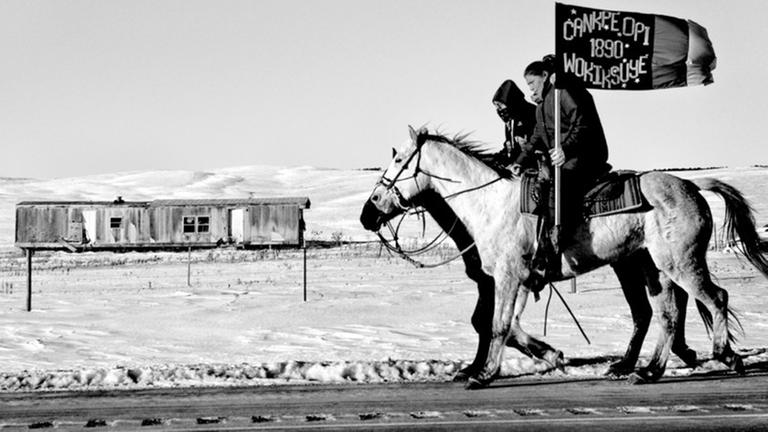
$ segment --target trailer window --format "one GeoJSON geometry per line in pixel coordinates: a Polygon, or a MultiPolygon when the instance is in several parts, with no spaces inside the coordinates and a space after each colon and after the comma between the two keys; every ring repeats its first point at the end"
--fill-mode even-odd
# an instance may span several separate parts
{"type": "Polygon", "coordinates": [[[122,218],[120,217],[111,217],[110,220],[110,228],[113,229],[117,229],[121,228],[122,222],[122,218]]]}
{"type": "Polygon", "coordinates": [[[207,216],[198,216],[197,219],[197,232],[209,232],[209,219],[211,219],[207,216]]]}
{"type": "Polygon", "coordinates": [[[206,233],[210,231],[210,216],[185,216],[183,219],[183,233],[206,233]]]}
{"type": "Polygon", "coordinates": [[[183,232],[186,233],[195,233],[195,217],[193,216],[185,216],[183,219],[183,232]]]}

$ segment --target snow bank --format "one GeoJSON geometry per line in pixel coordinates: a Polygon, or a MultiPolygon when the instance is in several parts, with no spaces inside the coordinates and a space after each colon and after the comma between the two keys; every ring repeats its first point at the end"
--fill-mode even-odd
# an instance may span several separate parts
{"type": "MultiPolygon", "coordinates": [[[[80,370],[56,371],[25,371],[18,373],[0,373],[0,391],[93,390],[215,386],[254,386],[286,384],[392,383],[450,381],[459,370],[469,364],[465,361],[452,361],[430,360],[423,361],[403,360],[390,360],[385,362],[348,361],[334,362],[311,362],[293,361],[257,364],[221,365],[170,365],[104,368],[88,368],[80,370]]],[[[552,378],[602,378],[608,367],[618,357],[596,357],[583,359],[574,359],[568,362],[564,372],[554,369],[546,362],[524,358],[504,361],[500,373],[501,377],[509,378],[532,375],[545,379],[552,378]]],[[[728,369],[717,361],[706,359],[695,369],[686,367],[680,362],[672,361],[665,375],[675,377],[705,374],[728,369]]],[[[739,351],[748,370],[753,365],[764,365],[768,360],[768,348],[739,351]]]]}

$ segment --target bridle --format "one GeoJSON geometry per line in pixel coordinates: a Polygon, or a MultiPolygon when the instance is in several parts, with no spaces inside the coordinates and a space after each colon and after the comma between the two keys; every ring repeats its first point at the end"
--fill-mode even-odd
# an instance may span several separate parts
{"type": "MultiPolygon", "coordinates": [[[[405,260],[420,268],[431,268],[441,266],[461,257],[476,246],[474,241],[468,246],[453,257],[434,264],[424,264],[412,258],[412,256],[425,253],[437,247],[449,237],[458,223],[457,216],[448,232],[443,231],[425,246],[415,250],[404,250],[399,243],[398,233],[403,220],[412,210],[419,214],[423,213],[410,199],[406,199],[398,188],[396,183],[412,179],[421,193],[421,188],[417,180],[417,175],[421,173],[427,176],[441,180],[456,183],[462,183],[459,181],[429,173],[421,168],[421,157],[422,149],[427,137],[423,135],[416,136],[415,149],[408,157],[397,173],[390,180],[385,172],[376,184],[384,187],[386,191],[390,191],[397,197],[396,204],[403,212],[403,216],[394,229],[388,220],[387,225],[393,237],[391,240],[386,239],[378,230],[377,234],[382,244],[387,250],[396,254],[405,260]],[[416,165],[411,176],[404,178],[400,178],[415,158],[416,165]]],[[[504,178],[499,176],[493,180],[482,185],[473,187],[454,193],[443,198],[447,200],[462,194],[482,189],[504,178]]]]}
{"type": "Polygon", "coordinates": [[[397,206],[406,212],[413,207],[412,203],[404,198],[401,192],[397,187],[397,182],[412,179],[420,190],[416,177],[421,171],[421,150],[426,140],[419,136],[416,140],[416,149],[410,154],[405,162],[392,179],[387,178],[386,173],[384,173],[377,183],[385,187],[386,190],[394,193],[397,198],[397,206]],[[400,179],[404,171],[407,170],[409,165],[415,157],[417,157],[416,164],[412,176],[403,179],[400,179]]]}

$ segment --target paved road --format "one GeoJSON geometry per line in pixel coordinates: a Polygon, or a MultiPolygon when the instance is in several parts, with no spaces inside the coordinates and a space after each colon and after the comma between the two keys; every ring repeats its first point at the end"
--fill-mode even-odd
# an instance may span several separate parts
{"type": "Polygon", "coordinates": [[[441,383],[366,385],[282,386],[266,387],[128,390],[118,391],[13,393],[0,394],[0,430],[26,430],[40,428],[103,430],[252,430],[541,430],[553,431],[581,429],[593,431],[639,430],[651,431],[694,430],[768,430],[768,371],[751,371],[745,378],[727,374],[681,378],[667,378],[655,385],[631,386],[622,381],[595,380],[559,380],[551,378],[528,378],[498,381],[491,388],[479,391],[465,391],[461,384],[441,383]]]}

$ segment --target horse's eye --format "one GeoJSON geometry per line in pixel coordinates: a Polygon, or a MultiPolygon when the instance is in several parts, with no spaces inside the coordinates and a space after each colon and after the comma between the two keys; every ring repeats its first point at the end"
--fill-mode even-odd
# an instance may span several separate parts
{"type": "Polygon", "coordinates": [[[402,163],[403,159],[399,157],[398,156],[395,160],[395,163],[402,163]]]}

